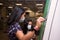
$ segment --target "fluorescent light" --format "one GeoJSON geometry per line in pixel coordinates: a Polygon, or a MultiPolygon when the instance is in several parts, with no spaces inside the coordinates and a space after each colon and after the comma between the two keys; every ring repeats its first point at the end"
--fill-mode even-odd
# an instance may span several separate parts
{"type": "Polygon", "coordinates": [[[25,8],[29,8],[27,7],[22,7],[25,8]]]}
{"type": "Polygon", "coordinates": [[[10,8],[14,8],[11,6],[7,7],[10,8]]]}
{"type": "Polygon", "coordinates": [[[0,5],[3,5],[3,3],[0,3],[0,5]]]}
{"type": "Polygon", "coordinates": [[[15,5],[21,5],[19,6],[23,5],[18,3],[15,5]]]}
{"type": "Polygon", "coordinates": [[[36,6],[43,6],[43,4],[36,4],[36,6]]]}

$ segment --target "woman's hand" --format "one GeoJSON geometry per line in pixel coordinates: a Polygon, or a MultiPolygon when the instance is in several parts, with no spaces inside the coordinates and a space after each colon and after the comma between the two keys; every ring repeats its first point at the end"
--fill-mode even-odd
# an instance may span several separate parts
{"type": "Polygon", "coordinates": [[[43,17],[39,17],[36,21],[36,26],[34,28],[37,32],[40,28],[43,21],[44,23],[45,19],[43,17]]]}

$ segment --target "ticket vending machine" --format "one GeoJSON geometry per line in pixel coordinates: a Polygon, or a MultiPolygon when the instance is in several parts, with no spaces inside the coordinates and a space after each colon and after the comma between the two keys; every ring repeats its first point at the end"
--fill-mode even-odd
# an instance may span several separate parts
{"type": "Polygon", "coordinates": [[[44,8],[44,12],[43,16],[46,20],[46,21],[42,23],[42,25],[40,29],[40,34],[39,32],[38,40],[42,40],[43,38],[45,28],[48,15],[48,14],[50,7],[50,0],[46,0],[46,2],[44,8]]]}
{"type": "Polygon", "coordinates": [[[48,13],[47,19],[45,27],[43,36],[42,40],[60,40],[60,0],[50,0],[50,5],[48,13]]]}

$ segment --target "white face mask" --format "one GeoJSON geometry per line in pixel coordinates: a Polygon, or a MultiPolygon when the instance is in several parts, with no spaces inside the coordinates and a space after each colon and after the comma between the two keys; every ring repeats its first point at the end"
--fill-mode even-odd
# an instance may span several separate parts
{"type": "Polygon", "coordinates": [[[20,19],[20,22],[24,22],[25,18],[26,17],[24,17],[20,19]]]}
{"type": "Polygon", "coordinates": [[[31,29],[31,25],[28,25],[27,28],[30,29],[31,29]]]}

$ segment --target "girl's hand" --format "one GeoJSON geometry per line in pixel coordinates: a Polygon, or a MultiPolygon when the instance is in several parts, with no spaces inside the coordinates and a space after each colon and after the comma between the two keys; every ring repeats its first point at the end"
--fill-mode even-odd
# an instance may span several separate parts
{"type": "Polygon", "coordinates": [[[34,28],[37,32],[40,28],[43,21],[44,23],[45,19],[43,17],[39,17],[36,22],[36,26],[34,28]]]}
{"type": "Polygon", "coordinates": [[[39,17],[37,20],[37,22],[42,22],[46,20],[42,17],[39,17]]]}

